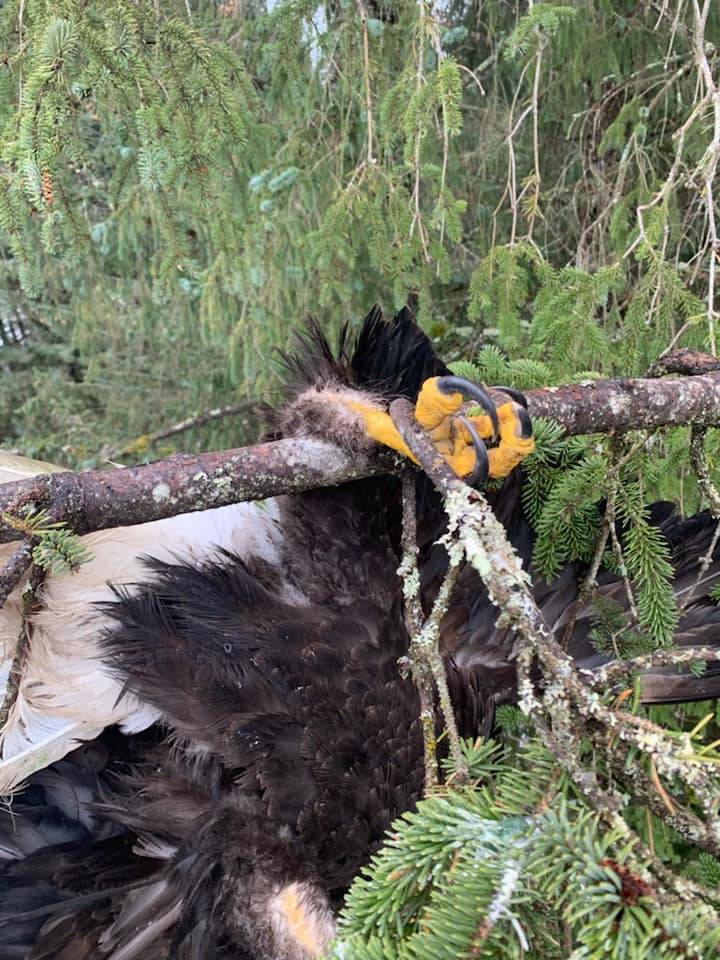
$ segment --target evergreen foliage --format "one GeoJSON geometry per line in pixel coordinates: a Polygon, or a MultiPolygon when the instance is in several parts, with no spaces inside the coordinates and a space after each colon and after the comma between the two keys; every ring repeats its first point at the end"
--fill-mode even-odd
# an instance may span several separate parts
{"type": "MultiPolygon", "coordinates": [[[[432,796],[398,820],[388,841],[350,891],[333,955],[340,960],[389,960],[411,958],[454,960],[458,957],[487,957],[499,960],[540,957],[550,960],[637,960],[653,957],[709,958],[720,946],[720,930],[713,914],[700,903],[692,907],[667,901],[652,875],[642,849],[619,829],[601,829],[598,816],[576,799],[571,785],[560,773],[550,754],[537,741],[523,738],[502,744],[486,741],[474,750],[473,772],[478,782],[474,788],[432,796]]],[[[694,874],[712,882],[718,875],[718,861],[706,854],[696,862],[694,874]]]]}
{"type": "MultiPolygon", "coordinates": [[[[374,300],[391,309],[415,297],[421,321],[460,375],[526,389],[607,375],[640,375],[671,345],[717,350],[717,185],[720,150],[705,66],[718,85],[720,7],[710,2],[657,4],[610,0],[512,5],[499,0],[337,0],[182,0],[9,0],[0,6],[0,351],[0,443],[72,467],[101,464],[106,446],[121,448],[126,462],[168,455],[174,444],[148,446],[146,436],[191,414],[275,390],[273,351],[307,310],[330,328],[361,317],[374,300]]],[[[490,956],[499,958],[710,957],[719,945],[706,905],[720,901],[718,861],[696,850],[647,809],[627,821],[661,861],[704,885],[684,907],[637,843],[599,821],[536,740],[525,715],[502,707],[503,742],[465,746],[476,787],[431,797],[398,824],[394,837],[350,894],[336,956],[358,958],[490,956]]],[[[535,421],[537,448],[528,465],[523,504],[536,530],[535,573],[550,578],[569,560],[594,561],[625,576],[634,601],[632,623],[610,603],[597,603],[592,638],[598,650],[633,657],[670,645],[678,619],[667,546],[647,512],[653,498],[674,499],[688,513],[704,504],[688,460],[689,430],[629,434],[623,445],[605,438],[566,438],[552,422],[535,421]]],[[[35,560],[52,571],[85,560],[70,532],[37,515],[19,520],[38,541],[35,560]]],[[[705,707],[651,710],[654,720],[693,742],[704,765],[716,763],[717,715],[691,737],[705,707]]],[[[255,423],[244,415],[182,434],[184,450],[218,448],[254,439],[255,423]]],[[[705,443],[711,469],[720,450],[714,430],[705,443]]]]}
{"type": "MultiPolygon", "coordinates": [[[[98,461],[97,436],[116,442],[231,399],[236,390],[253,394],[273,388],[272,346],[284,345],[288,327],[309,309],[330,325],[360,316],[374,299],[391,308],[417,293],[421,319],[449,355],[466,356],[468,339],[547,366],[547,380],[566,379],[581,372],[640,374],[677,333],[681,344],[703,346],[713,336],[706,303],[709,229],[698,184],[711,158],[710,102],[698,101],[692,9],[665,7],[659,16],[635,3],[535,4],[527,9],[454,0],[439,9],[411,0],[317,4],[308,1],[207,3],[11,0],[0,9],[3,61],[0,65],[0,227],[5,247],[3,316],[24,330],[29,349],[53,354],[52,384],[14,375],[13,389],[0,391],[6,429],[31,453],[72,465],[98,461]],[[61,368],[62,356],[77,350],[74,376],[61,368]],[[118,398],[133,376],[135,393],[118,398]],[[687,123],[682,143],[672,134],[687,123]]],[[[185,438],[185,446],[222,445],[253,429],[252,423],[235,421],[185,438]]],[[[718,11],[711,4],[704,35],[718,31],[718,11]]]]}
{"type": "Polygon", "coordinates": [[[26,537],[34,542],[32,557],[35,564],[49,573],[54,574],[77,569],[84,563],[92,559],[92,554],[79,538],[61,521],[53,521],[47,511],[25,509],[20,517],[13,517],[6,513],[1,514],[3,521],[21,532],[26,537]]]}

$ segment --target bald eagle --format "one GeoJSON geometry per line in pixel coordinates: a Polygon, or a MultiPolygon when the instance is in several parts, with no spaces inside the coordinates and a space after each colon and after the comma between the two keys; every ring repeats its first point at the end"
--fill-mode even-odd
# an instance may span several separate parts
{"type": "MultiPolygon", "coordinates": [[[[398,574],[401,504],[398,478],[379,477],[256,504],[242,504],[84,537],[94,556],[81,572],[49,578],[32,622],[32,641],[19,690],[1,737],[0,794],[26,785],[0,814],[0,958],[4,960],[303,960],[321,955],[334,935],[336,911],[353,877],[377,849],[393,818],[415,806],[423,787],[423,753],[417,692],[397,666],[409,643],[398,574]]],[[[376,440],[410,455],[387,414],[388,399],[401,395],[416,403],[416,417],[456,473],[477,484],[489,475],[506,479],[493,504],[519,554],[529,563],[534,536],[521,508],[518,463],[533,449],[532,428],[520,395],[504,387],[488,392],[453,377],[405,310],[388,323],[373,309],[352,348],[346,331],[334,353],[316,325],[297,340],[295,352],[285,358],[293,399],[274,416],[276,436],[326,435],[355,451],[376,440]],[[463,392],[485,408],[478,417],[464,414],[463,392]]],[[[491,727],[495,705],[513,700],[515,676],[510,631],[495,625],[496,614],[474,569],[463,568],[441,631],[447,674],[461,734],[471,737],[491,727]]],[[[420,473],[416,481],[422,601],[429,610],[448,563],[439,541],[446,521],[440,498],[420,473]]],[[[704,513],[684,522],[657,506],[654,517],[673,547],[679,593],[692,584],[715,527],[704,513]]],[[[720,672],[709,669],[701,678],[669,671],[644,678],[643,696],[650,702],[718,696],[720,672]]],[[[720,614],[706,590],[720,574],[717,555],[683,614],[678,641],[712,643],[720,614]]],[[[584,568],[572,563],[550,584],[535,584],[535,595],[549,625],[559,630],[577,598],[584,568]]],[[[580,664],[590,668],[604,661],[590,643],[591,603],[577,608],[569,649],[580,664]]],[[[6,603],[0,623],[7,661],[11,661],[21,622],[19,591],[6,603]]],[[[600,593],[625,601],[618,579],[607,573],[600,580],[600,593]]]]}

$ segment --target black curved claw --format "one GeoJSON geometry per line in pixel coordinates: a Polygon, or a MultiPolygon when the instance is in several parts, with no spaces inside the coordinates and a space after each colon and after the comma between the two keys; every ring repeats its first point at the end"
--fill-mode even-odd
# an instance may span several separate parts
{"type": "Polygon", "coordinates": [[[476,463],[472,473],[467,476],[464,481],[472,487],[475,487],[486,482],[489,475],[489,460],[486,446],[484,442],[480,437],[471,421],[467,418],[460,415],[457,418],[466,428],[470,434],[476,457],[476,463]]]}
{"type": "Polygon", "coordinates": [[[492,440],[496,441],[499,435],[499,422],[495,405],[488,393],[476,384],[464,378],[452,375],[438,377],[437,386],[441,393],[446,394],[459,392],[477,402],[486,412],[492,422],[494,434],[492,440]]]}
{"type": "Polygon", "coordinates": [[[493,385],[493,389],[506,393],[512,399],[526,409],[527,409],[527,399],[523,393],[514,388],[502,385],[493,385]]]}
{"type": "Polygon", "coordinates": [[[521,427],[520,437],[523,439],[530,439],[533,435],[533,429],[531,419],[525,408],[521,408],[517,413],[517,418],[521,427]]]}

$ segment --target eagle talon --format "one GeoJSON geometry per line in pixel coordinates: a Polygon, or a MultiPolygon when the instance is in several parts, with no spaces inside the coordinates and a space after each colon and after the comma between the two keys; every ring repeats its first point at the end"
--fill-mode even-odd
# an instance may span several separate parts
{"type": "Polygon", "coordinates": [[[525,408],[522,407],[516,411],[516,416],[520,426],[520,431],[518,435],[521,439],[530,439],[533,435],[532,423],[530,417],[525,408]]]}
{"type": "Polygon", "coordinates": [[[520,391],[514,388],[503,385],[493,385],[493,389],[500,391],[506,394],[523,408],[526,410],[528,405],[526,396],[520,391]]]}
{"type": "Polygon", "coordinates": [[[470,436],[476,459],[475,465],[471,473],[463,478],[468,485],[472,487],[476,487],[486,482],[489,475],[489,459],[486,445],[479,435],[473,423],[466,416],[458,416],[457,418],[463,425],[470,436]]]}
{"type": "MultiPolygon", "coordinates": [[[[524,407],[525,398],[512,388],[490,388],[493,392],[497,389],[496,399],[485,389],[461,377],[447,375],[426,378],[418,394],[415,405],[415,420],[454,473],[472,486],[477,486],[492,478],[504,479],[534,448],[531,419],[524,407]],[[482,411],[475,415],[466,414],[466,398],[482,407],[482,411]]],[[[363,419],[366,432],[369,437],[392,448],[417,463],[417,459],[408,447],[388,413],[378,405],[365,403],[351,396],[345,403],[363,419]]]]}
{"type": "Polygon", "coordinates": [[[451,375],[438,377],[436,386],[439,392],[445,395],[460,393],[476,401],[486,412],[489,417],[493,427],[493,435],[492,440],[496,441],[499,435],[500,429],[496,406],[489,394],[476,384],[464,378],[451,375]]]}

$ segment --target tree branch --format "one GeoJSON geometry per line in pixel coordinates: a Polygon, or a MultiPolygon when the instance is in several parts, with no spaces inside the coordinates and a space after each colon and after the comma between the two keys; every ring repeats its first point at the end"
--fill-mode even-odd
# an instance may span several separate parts
{"type": "Polygon", "coordinates": [[[632,715],[611,709],[584,681],[572,659],[565,653],[548,627],[530,589],[529,578],[484,495],[468,487],[454,475],[415,420],[412,404],[402,399],[392,403],[390,410],[393,421],[418,462],[443,496],[449,523],[445,542],[459,544],[468,562],[477,570],[504,623],[515,631],[518,669],[519,706],[530,716],[546,744],[593,807],[611,824],[630,836],[632,831],[619,814],[627,798],[602,785],[597,771],[584,763],[580,744],[584,728],[599,725],[608,738],[618,738],[654,763],[658,772],[669,779],[678,778],[692,793],[705,818],[693,841],[700,847],[716,855],[720,850],[720,819],[717,813],[717,795],[715,779],[687,756],[686,746],[671,739],[663,729],[632,715]],[[531,665],[536,660],[544,680],[542,693],[531,679],[531,665]]]}
{"type": "MultiPolygon", "coordinates": [[[[720,374],[713,372],[679,378],[657,379],[653,378],[629,379],[620,378],[583,382],[575,385],[538,389],[527,392],[529,414],[534,417],[553,419],[562,425],[568,435],[600,433],[622,433],[639,429],[650,430],[660,427],[694,424],[698,426],[720,425],[720,374]]],[[[664,363],[671,363],[671,357],[666,357],[664,363]]]]}
{"type": "MultiPolygon", "coordinates": [[[[342,483],[367,476],[399,471],[402,461],[382,448],[369,446],[366,452],[352,454],[331,442],[313,438],[291,438],[244,448],[194,455],[179,455],[143,466],[78,473],[60,472],[0,485],[0,511],[15,515],[27,506],[49,510],[53,520],[64,520],[78,533],[151,521],[183,513],[342,483]]],[[[720,371],[691,377],[660,379],[610,379],[528,391],[529,414],[554,420],[562,425],[568,435],[611,432],[616,433],[692,423],[698,427],[720,424],[720,371]]],[[[20,539],[23,534],[5,524],[0,531],[0,543],[20,539]]]]}
{"type": "Polygon", "coordinates": [[[32,562],[32,553],[37,541],[31,537],[24,540],[0,569],[0,607],[4,604],[8,597],[22,579],[32,562]]]}
{"type": "MultiPolygon", "coordinates": [[[[350,453],[331,443],[313,438],[292,438],[227,451],[177,456],[134,468],[44,474],[25,480],[0,485],[0,511],[14,515],[30,505],[48,510],[54,520],[64,520],[79,534],[117,526],[137,524],[189,512],[337,484],[364,477],[398,470],[400,458],[379,447],[367,453],[350,453]]],[[[22,533],[6,524],[0,531],[0,541],[6,542],[23,537],[22,533]]]]}
{"type": "Polygon", "coordinates": [[[151,445],[159,441],[228,417],[252,413],[257,406],[252,400],[241,403],[210,409],[196,415],[186,418],[181,421],[148,434],[144,434],[133,439],[109,445],[103,447],[100,455],[103,460],[110,460],[119,455],[145,452],[151,445]]]}

